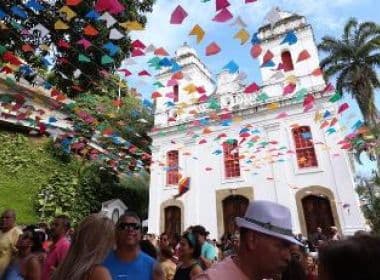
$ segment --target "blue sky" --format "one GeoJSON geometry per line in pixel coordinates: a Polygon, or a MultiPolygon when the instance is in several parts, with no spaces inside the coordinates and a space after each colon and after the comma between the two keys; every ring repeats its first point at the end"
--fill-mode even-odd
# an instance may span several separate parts
{"type": "MultiPolygon", "coordinates": [[[[247,83],[255,82],[260,84],[261,80],[258,62],[249,55],[251,45],[249,42],[242,46],[233,36],[240,29],[236,26],[231,26],[237,16],[241,17],[248,26],[247,30],[252,34],[263,24],[265,15],[276,5],[282,10],[305,16],[307,20],[313,27],[316,40],[318,43],[324,35],[340,36],[345,22],[351,17],[355,17],[360,21],[372,21],[379,22],[380,1],[374,0],[264,0],[258,0],[254,3],[246,4],[244,0],[228,0],[231,4],[230,9],[235,18],[225,23],[218,23],[211,21],[215,14],[215,0],[204,3],[199,0],[183,0],[179,1],[169,0],[156,0],[152,13],[147,15],[148,21],[145,31],[131,33],[133,39],[139,39],[147,45],[152,43],[157,47],[163,47],[172,55],[179,46],[186,42],[196,49],[201,59],[213,74],[218,74],[226,63],[233,59],[239,66],[240,70],[248,74],[247,83]],[[188,13],[188,16],[181,25],[173,25],[169,23],[171,13],[179,3],[188,13]],[[188,35],[195,24],[199,24],[206,32],[205,39],[198,45],[194,37],[188,35]],[[209,57],[204,56],[206,46],[215,40],[223,50],[217,55],[209,57]]],[[[128,80],[130,86],[135,87],[147,98],[153,92],[152,79],[139,79],[132,75],[128,80]]],[[[145,68],[153,74],[146,64],[147,57],[137,59],[138,65],[126,67],[136,73],[145,68]]],[[[359,173],[368,174],[373,166],[368,160],[364,160],[365,164],[358,169],[359,173]]],[[[351,112],[359,117],[360,113],[356,105],[349,97],[345,99],[351,104],[351,112]]],[[[347,128],[358,119],[352,117],[345,120],[347,128]]],[[[377,104],[380,109],[380,96],[377,92],[377,104]]]]}

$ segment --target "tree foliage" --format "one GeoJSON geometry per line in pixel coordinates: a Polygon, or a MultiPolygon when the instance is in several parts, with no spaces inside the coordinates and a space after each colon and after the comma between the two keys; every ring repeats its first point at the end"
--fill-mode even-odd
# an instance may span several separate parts
{"type": "MultiPolygon", "coordinates": [[[[117,40],[110,39],[110,29],[106,25],[104,21],[86,16],[94,7],[95,0],[83,0],[77,5],[68,7],[65,0],[47,1],[35,1],[44,9],[39,11],[29,8],[27,4],[30,1],[18,0],[5,0],[0,2],[0,7],[6,14],[0,33],[0,44],[24,59],[33,67],[38,69],[42,67],[51,69],[49,79],[56,87],[71,96],[78,94],[78,92],[101,88],[103,79],[107,72],[113,73],[114,69],[120,66],[123,59],[128,56],[131,50],[131,44],[128,32],[121,38],[117,40]],[[103,46],[110,42],[118,46],[119,50],[113,56],[103,46]],[[94,36],[84,34],[84,28],[89,24],[97,30],[98,34],[94,36]],[[32,29],[41,23],[49,32],[45,37],[39,29],[31,32],[23,32],[32,29]],[[67,7],[76,14],[71,20],[66,13],[60,9],[67,7]],[[59,21],[63,22],[69,27],[66,29],[56,29],[55,24],[59,21]],[[86,47],[78,43],[82,38],[91,42],[90,46],[86,47]],[[26,19],[14,12],[15,7],[25,13],[27,17],[26,19]],[[77,58],[81,55],[87,56],[88,61],[81,61],[77,58]],[[105,55],[112,58],[107,64],[102,59],[105,55]],[[25,51],[25,45],[31,46],[32,51],[25,51]],[[53,59],[49,65],[49,57],[53,59]]],[[[154,0],[120,0],[126,9],[122,12],[112,16],[120,23],[131,21],[136,21],[143,25],[146,21],[145,13],[151,11],[154,0]]],[[[123,28],[116,26],[121,33],[123,28]]]]}
{"type": "Polygon", "coordinates": [[[359,23],[355,18],[351,18],[346,24],[341,38],[334,38],[330,36],[323,37],[318,49],[327,53],[327,57],[322,60],[320,64],[327,78],[337,75],[336,86],[337,90],[342,94],[346,92],[351,94],[356,100],[362,112],[366,124],[370,126],[375,126],[378,113],[374,100],[375,94],[375,89],[380,87],[380,83],[377,72],[380,61],[380,26],[373,22],[365,22],[359,23]]]}
{"type": "Polygon", "coordinates": [[[357,188],[357,191],[362,202],[362,206],[361,207],[365,216],[371,227],[374,234],[380,235],[380,178],[376,176],[375,178],[371,180],[365,179],[361,179],[360,183],[357,188]]]}

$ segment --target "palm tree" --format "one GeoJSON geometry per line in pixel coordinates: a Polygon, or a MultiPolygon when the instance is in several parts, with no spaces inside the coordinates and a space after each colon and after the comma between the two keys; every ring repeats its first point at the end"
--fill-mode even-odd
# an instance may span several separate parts
{"type": "MultiPolygon", "coordinates": [[[[354,18],[350,18],[346,24],[341,38],[334,38],[330,36],[326,36],[322,38],[322,42],[318,45],[318,49],[328,54],[321,62],[320,65],[324,72],[326,79],[336,76],[336,88],[339,93],[344,94],[351,94],[358,104],[362,112],[365,123],[375,137],[375,142],[377,145],[376,153],[378,169],[380,174],[380,153],[378,149],[380,148],[379,114],[374,101],[376,89],[380,87],[380,83],[377,71],[380,64],[380,25],[373,22],[364,22],[360,23],[354,18]]],[[[356,152],[366,151],[366,149],[356,152]]]]}
{"type": "Polygon", "coordinates": [[[375,89],[380,87],[380,82],[376,72],[377,68],[380,64],[380,26],[373,22],[364,22],[359,24],[355,18],[350,18],[345,26],[341,40],[330,36],[326,36],[322,38],[322,42],[318,45],[319,50],[327,52],[328,56],[321,61],[320,65],[324,72],[326,79],[336,75],[336,87],[337,91],[343,94],[350,93],[356,100],[362,112],[366,125],[372,127],[376,126],[376,121],[378,114],[374,101],[375,89]]]}

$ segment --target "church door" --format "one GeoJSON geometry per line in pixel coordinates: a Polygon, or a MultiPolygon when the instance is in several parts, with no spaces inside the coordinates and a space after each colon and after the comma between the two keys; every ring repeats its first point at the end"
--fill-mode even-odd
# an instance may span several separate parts
{"type": "Polygon", "coordinates": [[[335,225],[331,208],[329,199],[328,198],[311,195],[302,198],[302,203],[306,225],[307,231],[308,236],[316,232],[316,227],[321,227],[324,234],[329,233],[329,227],[335,225]]]}
{"type": "Polygon", "coordinates": [[[175,206],[169,206],[164,209],[165,216],[165,231],[171,240],[176,234],[181,234],[181,210],[179,207],[175,206]]]}
{"type": "Polygon", "coordinates": [[[224,199],[222,203],[223,205],[223,216],[224,228],[225,234],[233,234],[237,229],[235,222],[235,217],[243,217],[248,206],[249,202],[249,200],[243,196],[237,195],[231,195],[224,199]]]}

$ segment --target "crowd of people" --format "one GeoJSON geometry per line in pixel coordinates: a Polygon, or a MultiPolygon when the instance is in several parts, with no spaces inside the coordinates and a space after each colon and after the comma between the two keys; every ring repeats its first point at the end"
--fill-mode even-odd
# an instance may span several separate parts
{"type": "Polygon", "coordinates": [[[380,267],[377,263],[380,258],[380,239],[365,232],[359,232],[354,236],[342,238],[335,227],[331,227],[328,236],[319,227],[308,239],[293,235],[289,208],[276,203],[267,201],[253,201],[249,205],[244,217],[236,217],[236,224],[239,229],[236,233],[223,236],[219,242],[208,239],[209,233],[202,225],[191,226],[180,236],[171,236],[167,233],[162,233],[157,237],[152,234],[143,234],[141,219],[136,213],[128,211],[121,216],[116,224],[110,219],[100,214],[92,214],[87,217],[73,230],[68,217],[63,215],[57,216],[52,222],[49,227],[45,224],[25,226],[22,230],[16,224],[16,214],[14,210],[8,209],[2,213],[0,223],[0,279],[9,280],[109,280],[113,279],[156,280],[260,280],[264,279],[281,280],[311,280],[315,279],[330,280],[353,279],[369,280],[380,279],[380,267]]]}

